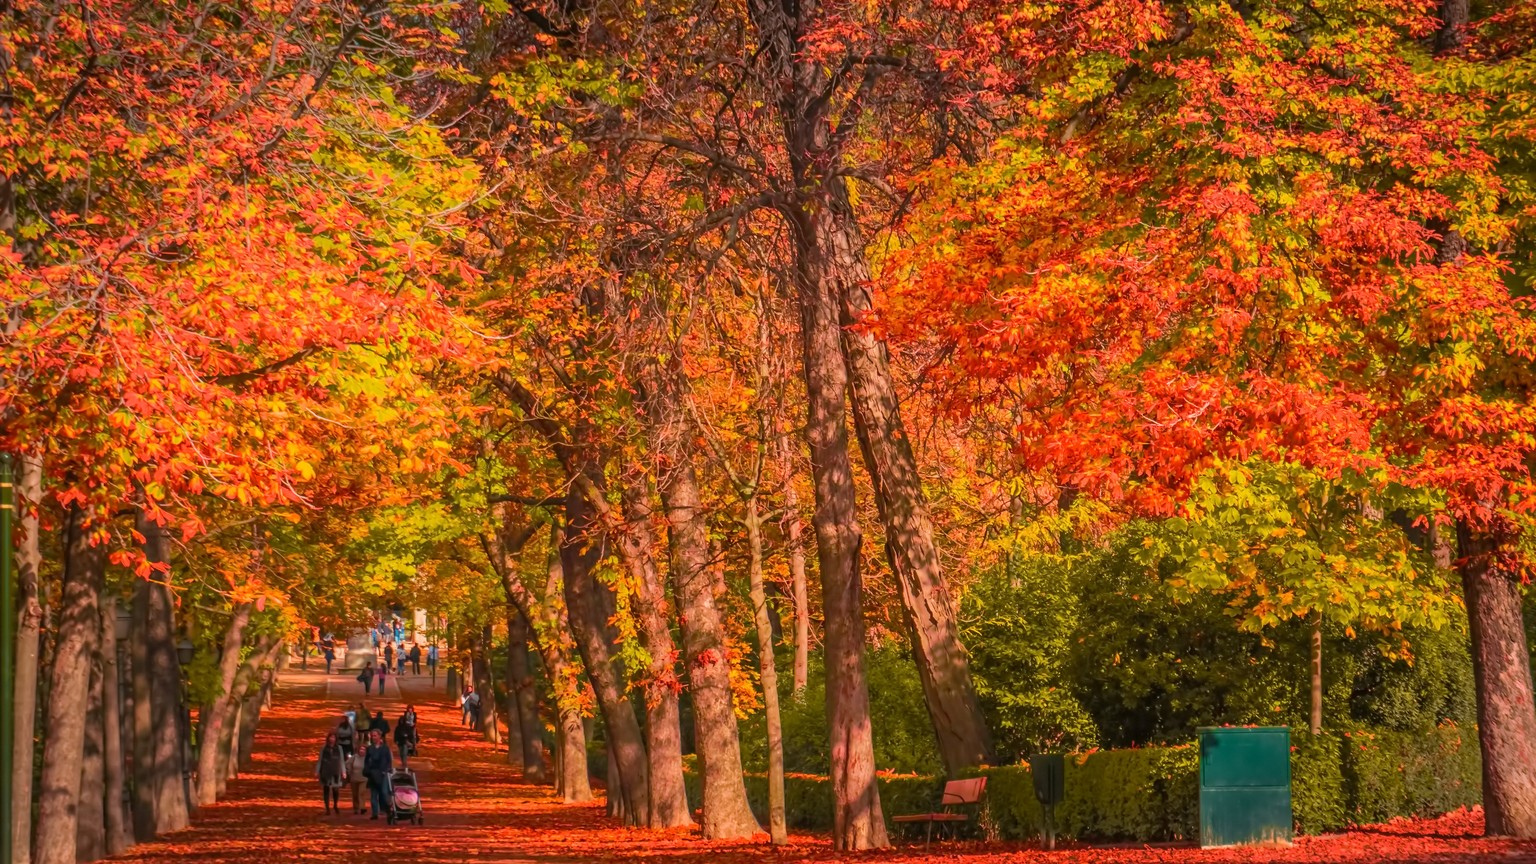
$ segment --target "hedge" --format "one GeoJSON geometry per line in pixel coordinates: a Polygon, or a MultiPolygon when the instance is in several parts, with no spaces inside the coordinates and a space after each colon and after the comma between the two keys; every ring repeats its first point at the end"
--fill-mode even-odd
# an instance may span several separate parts
{"type": "MultiPolygon", "coordinates": [[[[1306,834],[1336,831],[1349,825],[1382,822],[1398,816],[1431,816],[1480,803],[1481,767],[1476,736],[1452,725],[1417,734],[1364,731],[1314,736],[1299,731],[1293,735],[1292,798],[1296,832],[1306,834]]],[[[1063,800],[1055,813],[1058,836],[1068,839],[1141,842],[1192,839],[1198,835],[1198,750],[1192,745],[1090,752],[1066,757],[1063,800]]],[[[1027,765],[978,769],[970,775],[989,778],[977,824],[993,839],[1033,839],[1040,835],[1042,816],[1027,765]]],[[[786,820],[790,828],[811,831],[830,831],[832,810],[830,782],[821,776],[793,775],[786,778],[786,820]]],[[[878,778],[885,817],[929,811],[937,804],[943,784],[941,778],[897,775],[878,778]]],[[[767,783],[763,775],[747,775],[748,798],[759,818],[766,821],[767,783]]],[[[701,801],[700,779],[692,770],[686,776],[690,801],[701,801]]]]}

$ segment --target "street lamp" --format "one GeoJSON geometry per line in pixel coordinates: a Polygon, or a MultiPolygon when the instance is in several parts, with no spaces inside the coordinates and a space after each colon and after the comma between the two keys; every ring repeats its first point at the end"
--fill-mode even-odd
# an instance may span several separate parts
{"type": "Polygon", "coordinates": [[[195,651],[195,647],[191,641],[187,639],[182,639],[177,646],[177,654],[179,662],[182,666],[189,665],[193,660],[195,651]]]}
{"type": "Polygon", "coordinates": [[[132,614],[121,606],[116,607],[115,621],[114,622],[116,639],[120,646],[130,638],[132,619],[132,614]]]}

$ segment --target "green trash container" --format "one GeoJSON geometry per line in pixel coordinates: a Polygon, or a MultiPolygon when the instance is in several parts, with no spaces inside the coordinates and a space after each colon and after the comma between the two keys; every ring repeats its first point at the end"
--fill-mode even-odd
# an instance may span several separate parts
{"type": "Polygon", "coordinates": [[[1202,848],[1247,845],[1288,845],[1293,832],[1290,761],[1290,736],[1288,727],[1224,728],[1199,729],[1199,780],[1200,838],[1202,848]]]}

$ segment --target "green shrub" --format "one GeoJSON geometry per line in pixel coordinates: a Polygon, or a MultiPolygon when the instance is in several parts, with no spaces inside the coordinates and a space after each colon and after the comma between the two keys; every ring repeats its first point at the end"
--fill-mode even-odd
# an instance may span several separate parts
{"type": "Polygon", "coordinates": [[[1347,824],[1346,793],[1342,760],[1342,741],[1338,735],[1328,734],[1314,736],[1306,733],[1294,733],[1292,740],[1292,806],[1296,832],[1300,834],[1316,834],[1339,830],[1347,824]]]}
{"type": "Polygon", "coordinates": [[[1348,819],[1357,825],[1379,822],[1399,816],[1428,816],[1478,804],[1481,796],[1481,758],[1476,736],[1451,724],[1416,734],[1399,732],[1361,731],[1346,733],[1343,739],[1343,770],[1348,801],[1348,819]]]}

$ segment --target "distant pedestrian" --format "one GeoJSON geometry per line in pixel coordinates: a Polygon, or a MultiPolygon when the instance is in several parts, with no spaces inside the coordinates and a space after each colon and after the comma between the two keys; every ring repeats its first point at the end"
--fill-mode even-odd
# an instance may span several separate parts
{"type": "Polygon", "coordinates": [[[319,780],[322,787],[326,815],[339,814],[340,788],[346,783],[347,759],[338,742],[336,733],[332,732],[327,735],[315,767],[315,775],[319,780]]]}
{"type": "Polygon", "coordinates": [[[432,681],[435,685],[436,672],[438,664],[438,649],[435,643],[428,647],[427,656],[426,658],[432,681]]]}
{"type": "Polygon", "coordinates": [[[379,695],[384,695],[386,691],[387,678],[390,673],[390,668],[388,664],[382,664],[378,667],[379,685],[379,695]]]}
{"type": "MultiPolygon", "coordinates": [[[[393,760],[382,733],[375,729],[370,734],[370,745],[366,751],[364,769],[370,793],[370,819],[378,820],[380,811],[389,812],[389,791],[390,779],[393,772],[393,760]]],[[[382,715],[377,719],[382,720],[382,715]]]]}
{"type": "MultiPolygon", "coordinates": [[[[365,694],[370,694],[373,680],[375,676],[375,670],[373,665],[370,661],[364,668],[356,678],[362,683],[365,689],[365,694]]],[[[381,683],[381,694],[383,689],[382,681],[381,683]]]]}
{"type": "Polygon", "coordinates": [[[393,643],[388,643],[384,649],[384,656],[385,666],[393,668],[395,664],[396,650],[393,643]]]}
{"type": "Polygon", "coordinates": [[[402,768],[408,767],[408,759],[413,754],[416,743],[416,732],[414,710],[407,707],[406,712],[400,717],[394,729],[394,737],[396,748],[400,755],[402,768]]]}
{"type": "Polygon", "coordinates": [[[396,656],[397,664],[397,675],[402,676],[405,674],[408,657],[403,645],[396,656]]]}
{"type": "Polygon", "coordinates": [[[459,700],[459,705],[461,708],[461,726],[468,726],[470,721],[471,708],[471,697],[475,695],[471,685],[465,684],[462,690],[459,700]]]}
{"type": "Polygon", "coordinates": [[[419,676],[421,667],[422,652],[419,643],[413,642],[409,652],[409,659],[413,668],[413,674],[419,676]]]}
{"type": "Polygon", "coordinates": [[[375,713],[370,723],[369,729],[370,733],[377,732],[387,741],[387,737],[390,731],[390,726],[384,716],[382,710],[375,713]]]}

